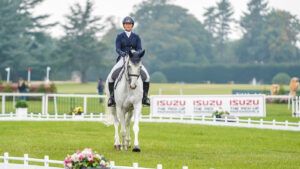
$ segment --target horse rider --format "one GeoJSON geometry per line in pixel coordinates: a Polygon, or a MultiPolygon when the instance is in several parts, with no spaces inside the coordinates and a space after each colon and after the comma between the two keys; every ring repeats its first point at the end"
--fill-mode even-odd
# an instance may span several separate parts
{"type": "MultiPolygon", "coordinates": [[[[135,33],[131,32],[134,26],[134,19],[128,16],[123,19],[122,25],[123,23],[124,32],[118,34],[116,40],[115,44],[116,48],[116,51],[118,55],[117,62],[112,69],[109,75],[108,76],[108,86],[110,94],[110,97],[108,101],[108,106],[111,107],[115,106],[114,91],[114,80],[112,77],[113,73],[118,69],[119,69],[123,66],[124,62],[123,56],[124,57],[128,54],[130,50],[134,50],[138,52],[142,50],[141,40],[139,36],[135,33]]],[[[148,95],[150,78],[148,72],[143,65],[142,66],[141,70],[143,71],[146,76],[143,80],[143,95],[142,104],[148,106],[150,106],[150,100],[147,95],[148,95]]]]}

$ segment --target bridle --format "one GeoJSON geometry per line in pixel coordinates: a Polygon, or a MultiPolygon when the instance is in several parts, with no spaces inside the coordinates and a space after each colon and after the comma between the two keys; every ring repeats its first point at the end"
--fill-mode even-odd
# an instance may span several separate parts
{"type": "Polygon", "coordinates": [[[126,76],[125,76],[128,83],[130,84],[132,79],[130,78],[133,77],[137,77],[137,80],[141,75],[141,65],[139,68],[139,73],[138,74],[134,74],[130,73],[128,68],[131,67],[129,65],[130,59],[129,57],[127,63],[124,64],[126,64],[125,68],[126,72],[126,76]]]}

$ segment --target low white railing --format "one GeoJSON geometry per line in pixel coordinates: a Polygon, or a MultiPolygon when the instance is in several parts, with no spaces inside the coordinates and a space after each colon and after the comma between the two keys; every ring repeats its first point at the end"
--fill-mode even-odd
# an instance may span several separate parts
{"type": "MultiPolygon", "coordinates": [[[[50,167],[50,165],[64,166],[64,162],[63,161],[53,160],[49,160],[49,156],[45,156],[44,159],[29,158],[28,154],[24,154],[24,156],[22,157],[10,157],[9,154],[8,152],[4,153],[4,156],[0,156],[0,160],[3,160],[3,163],[0,162],[0,168],[3,169],[61,169],[64,167],[50,167]],[[39,163],[43,163],[44,164],[39,166],[35,165],[31,165],[29,163],[31,162],[39,163]],[[10,162],[10,160],[16,161],[20,161],[23,163],[21,164],[15,164],[10,162]]],[[[156,168],[147,168],[139,167],[139,164],[134,162],[132,167],[126,166],[116,166],[114,161],[110,161],[110,165],[109,168],[112,169],[163,169],[163,166],[160,164],[158,164],[156,168]]],[[[183,166],[182,169],[188,169],[188,167],[187,166],[183,166]]]]}
{"type": "Polygon", "coordinates": [[[79,106],[83,108],[83,112],[90,113],[104,113],[104,108],[103,104],[106,97],[105,95],[87,94],[56,94],[34,93],[0,93],[1,102],[0,106],[0,110],[2,114],[8,113],[15,110],[15,106],[16,102],[20,99],[27,100],[29,105],[29,112],[35,113],[50,114],[58,114],[71,113],[72,109],[79,106]]]}
{"type": "Polygon", "coordinates": [[[292,116],[295,117],[300,117],[300,97],[298,96],[296,97],[294,97],[292,101],[292,116]]]}
{"type": "MultiPolygon", "coordinates": [[[[88,113],[92,113],[97,114],[106,112],[104,109],[105,105],[103,104],[106,97],[105,95],[87,94],[55,94],[33,93],[0,93],[1,102],[0,107],[1,114],[9,113],[15,110],[15,104],[18,99],[26,98],[27,100],[34,99],[34,101],[28,102],[29,106],[29,112],[35,113],[50,114],[61,114],[68,113],[72,110],[70,109],[79,106],[83,108],[83,112],[88,113]]],[[[281,99],[288,100],[288,108],[292,107],[293,113],[298,108],[300,113],[300,105],[296,109],[299,98],[298,96],[296,100],[291,96],[285,95],[267,95],[264,97],[268,100],[277,99],[281,99]],[[297,103],[294,101],[298,101],[297,103]]]]}
{"type": "MultiPolygon", "coordinates": [[[[262,119],[258,120],[254,120],[250,118],[246,119],[237,117],[233,118],[229,118],[225,117],[223,118],[219,118],[207,116],[201,116],[189,117],[185,116],[175,117],[166,117],[160,116],[142,115],[140,120],[141,122],[162,123],[170,123],[193,124],[209,125],[218,126],[227,126],[236,127],[251,128],[268,129],[279,130],[296,131],[300,131],[300,122],[291,122],[287,121],[281,122],[275,120],[267,121],[262,119]]],[[[15,114],[11,113],[10,114],[0,115],[0,121],[87,121],[100,122],[107,123],[107,116],[103,114],[96,115],[92,114],[93,113],[79,116],[71,115],[56,115],[30,114],[26,117],[17,117],[15,114]]]]}

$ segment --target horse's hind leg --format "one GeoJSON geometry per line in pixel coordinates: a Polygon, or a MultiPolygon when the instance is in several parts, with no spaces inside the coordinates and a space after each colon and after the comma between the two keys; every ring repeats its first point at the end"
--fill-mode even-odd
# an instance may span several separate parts
{"type": "Polygon", "coordinates": [[[114,148],[118,151],[121,149],[120,140],[118,132],[119,132],[118,129],[119,125],[119,121],[117,116],[115,114],[114,117],[114,125],[115,129],[114,144],[114,148]]]}
{"type": "Polygon", "coordinates": [[[129,148],[131,148],[131,143],[130,130],[130,126],[131,120],[133,113],[132,112],[128,112],[126,118],[126,141],[129,148]]]}

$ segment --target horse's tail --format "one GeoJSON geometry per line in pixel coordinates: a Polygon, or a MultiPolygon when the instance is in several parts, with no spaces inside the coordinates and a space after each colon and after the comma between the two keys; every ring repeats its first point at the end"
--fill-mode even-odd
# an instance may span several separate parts
{"type": "Polygon", "coordinates": [[[115,111],[115,107],[109,107],[107,106],[108,100],[108,99],[110,96],[110,94],[108,88],[108,82],[106,81],[104,89],[106,95],[104,103],[104,106],[103,104],[105,111],[105,117],[104,124],[108,126],[113,125],[114,123],[114,118],[113,114],[114,114],[116,110],[115,111]]]}

